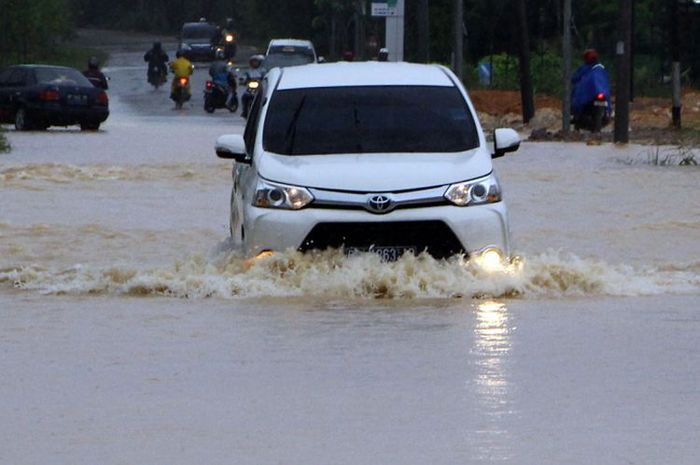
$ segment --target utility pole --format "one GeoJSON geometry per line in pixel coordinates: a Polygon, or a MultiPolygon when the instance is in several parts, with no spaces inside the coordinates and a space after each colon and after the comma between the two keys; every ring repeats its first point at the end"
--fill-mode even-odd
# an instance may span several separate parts
{"type": "Polygon", "coordinates": [[[680,10],[678,0],[669,0],[670,37],[671,41],[670,46],[672,58],[672,124],[675,129],[681,129],[681,74],[680,57],[681,53],[680,26],[679,16],[680,10]]]}
{"type": "Polygon", "coordinates": [[[619,39],[616,46],[617,62],[617,69],[615,109],[614,140],[617,143],[629,143],[629,123],[630,97],[631,53],[632,0],[620,0],[619,24],[618,28],[619,34],[619,39]]]}
{"type": "Polygon", "coordinates": [[[405,9],[405,0],[387,0],[386,5],[392,10],[392,14],[386,17],[385,28],[385,40],[386,46],[389,50],[389,61],[404,61],[404,25],[405,19],[404,15],[405,9]]]}
{"type": "Polygon", "coordinates": [[[463,4],[463,0],[454,0],[453,5],[454,21],[453,25],[454,33],[454,58],[453,63],[454,71],[459,80],[463,81],[463,4]]]}
{"type": "Polygon", "coordinates": [[[429,0],[418,0],[417,11],[417,19],[418,23],[417,34],[418,43],[417,50],[417,58],[418,62],[427,63],[430,61],[430,33],[429,10],[429,0]]]}
{"type": "Polygon", "coordinates": [[[564,88],[562,115],[562,126],[564,133],[570,132],[571,109],[571,84],[572,62],[571,29],[572,0],[564,0],[563,21],[563,62],[564,66],[563,75],[563,90],[564,88]]]}
{"type": "Polygon", "coordinates": [[[530,69],[530,51],[526,4],[525,0],[515,0],[519,27],[519,42],[518,46],[519,52],[519,68],[523,122],[527,123],[531,120],[535,113],[534,102],[533,88],[530,69]]]}

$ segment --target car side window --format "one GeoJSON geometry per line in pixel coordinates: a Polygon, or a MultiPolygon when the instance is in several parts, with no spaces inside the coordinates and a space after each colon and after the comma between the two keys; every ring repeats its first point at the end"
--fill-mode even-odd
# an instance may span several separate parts
{"type": "Polygon", "coordinates": [[[16,68],[10,71],[11,72],[8,78],[8,86],[20,87],[25,85],[25,75],[24,70],[16,68]]]}
{"type": "Polygon", "coordinates": [[[251,156],[255,144],[260,113],[265,92],[265,83],[263,82],[257,92],[253,101],[244,133],[244,139],[247,153],[251,156]]]}
{"type": "Polygon", "coordinates": [[[0,86],[4,86],[8,84],[9,82],[9,77],[12,70],[13,69],[6,69],[1,72],[0,73],[0,86]]]}

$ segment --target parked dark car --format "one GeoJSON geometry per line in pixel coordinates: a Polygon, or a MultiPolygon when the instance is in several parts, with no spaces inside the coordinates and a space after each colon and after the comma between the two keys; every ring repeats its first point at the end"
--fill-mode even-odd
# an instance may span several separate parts
{"type": "Polygon", "coordinates": [[[93,86],[81,72],[73,68],[47,65],[15,65],[7,68],[0,72],[0,123],[14,123],[17,130],[27,130],[34,129],[43,130],[50,126],[66,126],[79,124],[82,130],[97,130],[102,122],[106,120],[109,114],[107,92],[93,86]]]}
{"type": "Polygon", "coordinates": [[[220,34],[220,30],[217,26],[207,22],[201,21],[197,22],[185,23],[181,29],[179,50],[183,52],[186,58],[191,61],[211,61],[215,59],[216,55],[216,43],[220,34]]]}

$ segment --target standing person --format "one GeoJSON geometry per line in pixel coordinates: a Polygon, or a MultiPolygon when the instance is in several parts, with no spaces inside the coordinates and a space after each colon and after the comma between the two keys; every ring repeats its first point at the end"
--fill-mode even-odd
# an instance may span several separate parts
{"type": "Polygon", "coordinates": [[[100,71],[98,59],[94,55],[88,59],[88,68],[82,73],[95,87],[100,88],[104,90],[108,90],[108,85],[106,76],[100,71]]]}
{"type": "Polygon", "coordinates": [[[148,72],[147,74],[148,82],[157,87],[167,81],[167,69],[166,64],[169,60],[169,56],[167,54],[162,48],[161,43],[156,41],[153,44],[152,48],[145,53],[144,59],[148,64],[148,72]]]}
{"type": "Polygon", "coordinates": [[[193,74],[194,68],[191,62],[187,59],[182,51],[178,50],[176,53],[176,60],[170,63],[170,68],[175,75],[172,82],[171,91],[171,99],[175,100],[175,91],[178,79],[185,77],[188,78],[187,86],[188,100],[191,95],[191,87],[189,83],[189,77],[193,74]]]}

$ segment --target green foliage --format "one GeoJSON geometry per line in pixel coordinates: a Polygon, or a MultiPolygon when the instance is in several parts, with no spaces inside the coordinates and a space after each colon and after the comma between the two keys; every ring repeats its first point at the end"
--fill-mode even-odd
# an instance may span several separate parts
{"type": "Polygon", "coordinates": [[[0,128],[0,153],[5,152],[9,152],[10,150],[10,145],[6,138],[4,134],[4,129],[0,128]]]}
{"type": "Polygon", "coordinates": [[[0,65],[5,65],[9,63],[28,62],[33,60],[40,56],[45,56],[55,51],[62,40],[68,37],[73,32],[69,5],[67,0],[0,0],[0,9],[3,13],[0,17],[0,65]]]}

